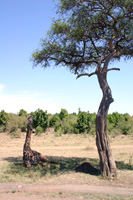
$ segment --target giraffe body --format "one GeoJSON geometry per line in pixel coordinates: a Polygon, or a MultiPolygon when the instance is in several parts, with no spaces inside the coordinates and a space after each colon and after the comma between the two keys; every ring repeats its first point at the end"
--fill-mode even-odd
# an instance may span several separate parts
{"type": "Polygon", "coordinates": [[[46,161],[48,161],[48,159],[40,153],[31,149],[30,147],[31,137],[31,132],[32,128],[31,128],[33,120],[33,116],[30,116],[26,119],[28,120],[27,131],[25,142],[23,150],[23,162],[26,167],[30,168],[32,164],[33,165],[37,165],[39,163],[43,165],[44,166],[46,165],[46,161]]]}

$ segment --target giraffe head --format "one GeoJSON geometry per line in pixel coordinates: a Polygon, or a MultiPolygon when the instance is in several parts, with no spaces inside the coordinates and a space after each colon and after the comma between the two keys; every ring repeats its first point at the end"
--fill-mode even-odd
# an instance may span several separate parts
{"type": "Polygon", "coordinates": [[[31,115],[28,117],[26,117],[28,121],[28,125],[29,123],[31,125],[33,122],[34,117],[31,115]]]}

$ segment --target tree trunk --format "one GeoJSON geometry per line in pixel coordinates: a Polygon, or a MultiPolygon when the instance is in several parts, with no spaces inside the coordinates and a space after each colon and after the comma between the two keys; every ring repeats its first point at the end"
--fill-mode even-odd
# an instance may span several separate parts
{"type": "Polygon", "coordinates": [[[104,72],[103,70],[99,72],[98,71],[97,75],[99,83],[103,93],[103,97],[99,107],[98,112],[96,118],[96,143],[98,150],[100,161],[100,168],[102,176],[105,177],[112,178],[117,176],[116,167],[115,161],[114,161],[111,150],[110,146],[109,139],[107,131],[107,119],[108,111],[110,104],[114,101],[112,97],[111,91],[108,85],[106,78],[107,72],[104,72]]]}

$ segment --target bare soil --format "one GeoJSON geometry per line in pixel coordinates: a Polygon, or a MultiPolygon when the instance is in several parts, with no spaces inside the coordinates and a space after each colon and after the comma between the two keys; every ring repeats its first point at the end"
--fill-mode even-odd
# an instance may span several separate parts
{"type": "MultiPolygon", "coordinates": [[[[25,134],[22,134],[20,138],[11,138],[8,134],[0,133],[0,199],[5,200],[32,200],[36,199],[43,200],[41,199],[50,200],[63,200],[61,199],[70,200],[72,199],[77,200],[87,199],[94,200],[114,200],[112,199],[126,200],[133,199],[133,174],[132,167],[130,170],[125,167],[132,165],[133,151],[133,136],[118,136],[114,138],[111,138],[111,144],[113,152],[115,159],[118,163],[122,164],[122,169],[120,165],[118,171],[118,178],[115,180],[105,180],[100,176],[98,176],[80,172],[76,173],[76,171],[72,170],[52,175],[47,175],[35,180],[24,177],[23,179],[19,178],[16,178],[16,174],[14,174],[14,178],[8,175],[6,179],[1,177],[5,177],[4,170],[12,163],[14,163],[17,158],[22,159],[23,146],[25,139],[25,134]]],[[[50,133],[44,134],[40,137],[33,135],[31,147],[36,150],[49,157],[51,156],[70,159],[75,158],[85,158],[89,160],[94,159],[98,159],[97,150],[95,144],[95,137],[90,136],[74,135],[70,135],[56,136],[50,133]]]]}
{"type": "Polygon", "coordinates": [[[4,184],[0,184],[0,188],[1,194],[0,196],[2,200],[13,199],[21,200],[22,199],[26,200],[27,199],[54,199],[88,199],[89,195],[91,200],[92,197],[94,200],[95,196],[92,195],[101,195],[102,199],[106,199],[107,196],[119,196],[121,200],[122,199],[127,198],[131,199],[133,196],[133,190],[130,188],[116,187],[108,186],[101,186],[82,184],[84,185],[68,184],[63,185],[65,184],[50,185],[39,183],[26,184],[22,183],[17,184],[15,183],[8,183],[4,184]],[[89,194],[88,196],[87,198],[87,194],[89,194]]]}

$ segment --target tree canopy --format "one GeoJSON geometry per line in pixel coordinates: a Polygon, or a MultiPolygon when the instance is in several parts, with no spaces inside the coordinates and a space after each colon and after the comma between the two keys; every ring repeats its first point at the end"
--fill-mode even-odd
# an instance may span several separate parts
{"type": "MultiPolygon", "coordinates": [[[[98,110],[96,118],[96,143],[98,150],[100,162],[101,175],[113,178],[117,176],[116,165],[113,158],[109,142],[107,126],[107,116],[109,107],[113,100],[110,88],[107,81],[107,72],[113,70],[121,70],[118,68],[109,68],[110,61],[119,60],[122,56],[126,59],[130,58],[133,54],[132,43],[133,18],[132,17],[132,0],[63,0],[58,0],[57,11],[60,17],[56,20],[54,20],[46,38],[41,40],[41,47],[37,51],[33,53],[32,58],[35,66],[39,64],[44,68],[49,66],[53,61],[56,66],[61,65],[67,66],[72,73],[76,74],[78,78],[82,76],[88,76],[97,75],[100,87],[103,93],[103,97],[98,110]]],[[[126,127],[125,132],[129,131],[126,127]]]]}
{"type": "Polygon", "coordinates": [[[57,65],[66,65],[74,74],[90,75],[96,74],[96,70],[92,73],[88,74],[89,67],[94,67],[92,68],[97,69],[100,66],[107,69],[108,65],[111,60],[120,59],[121,55],[128,59],[133,54],[132,45],[132,30],[133,26],[132,19],[132,1],[130,0],[66,0],[60,0],[57,6],[57,13],[59,14],[59,18],[53,22],[46,38],[41,40],[41,47],[37,51],[33,53],[32,58],[35,65],[41,64],[42,67],[48,67],[53,61],[57,65]]]}

